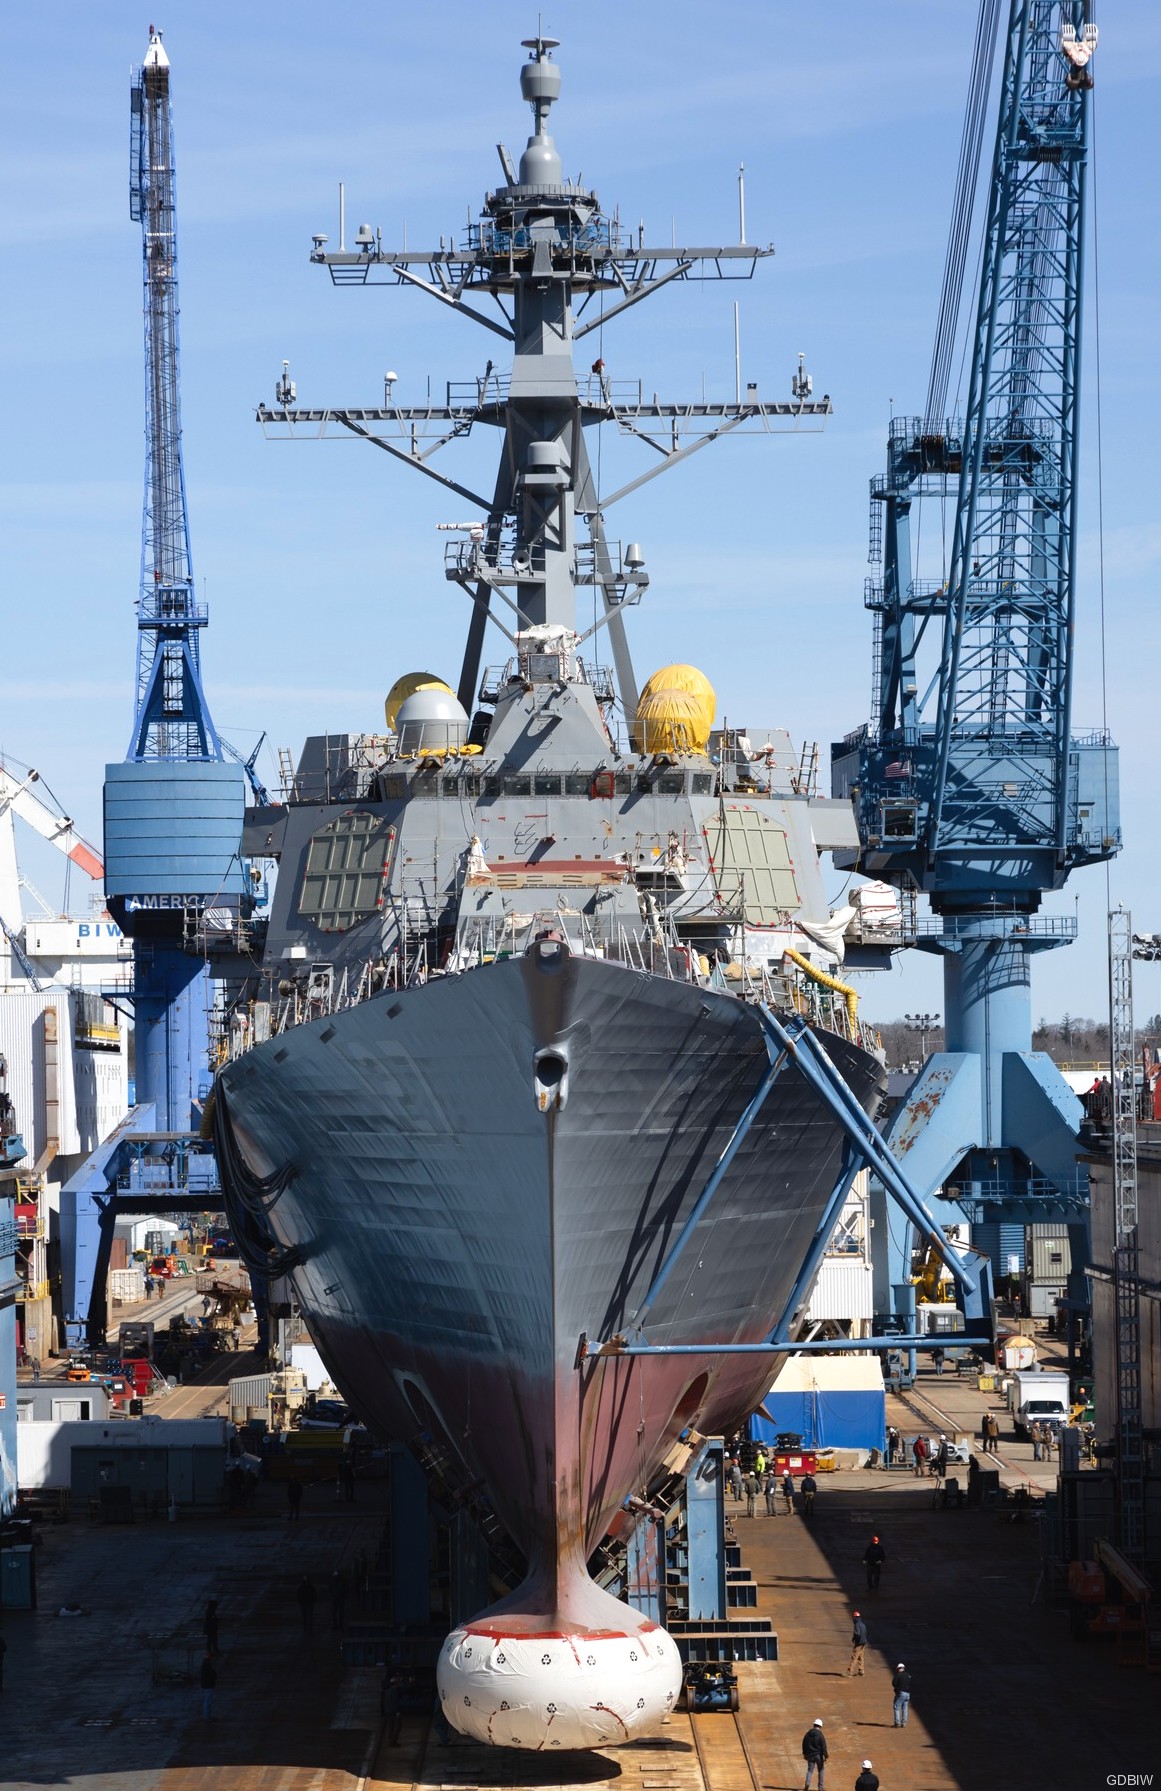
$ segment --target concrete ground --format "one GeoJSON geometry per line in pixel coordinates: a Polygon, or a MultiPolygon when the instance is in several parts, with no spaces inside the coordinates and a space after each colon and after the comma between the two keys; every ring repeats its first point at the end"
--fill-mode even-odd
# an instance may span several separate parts
{"type": "MultiPolygon", "coordinates": [[[[224,1351],[193,1372],[182,1385],[149,1395],[146,1408],[149,1415],[167,1418],[192,1418],[228,1415],[228,1383],[231,1379],[265,1372],[266,1362],[254,1353],[256,1330],[252,1324],[240,1332],[240,1351],[224,1351]]],[[[108,1334],[108,1349],[115,1354],[120,1323],[144,1319],[152,1321],[159,1332],[167,1329],[171,1320],[178,1316],[200,1317],[203,1312],[203,1297],[187,1284],[189,1277],[166,1284],[166,1291],[134,1305],[118,1306],[108,1334]]],[[[68,1356],[59,1356],[42,1363],[39,1385],[58,1385],[66,1380],[68,1356]]],[[[17,1380],[22,1387],[33,1383],[32,1369],[20,1369],[17,1380]]]]}
{"type": "Polygon", "coordinates": [[[872,1758],[884,1791],[1097,1791],[1111,1772],[1161,1774],[1161,1736],[1154,1685],[1141,1670],[1119,1668],[1114,1644],[1072,1642],[1066,1614],[1040,1602],[1038,1525],[1010,1523],[1008,1510],[932,1508],[932,1486],[907,1474],[864,1472],[822,1477],[813,1524],[794,1518],[733,1518],[744,1560],[761,1584],[760,1613],[770,1615],[779,1634],[780,1660],[775,1668],[741,1667],[742,1721],[761,1769],[763,1791],[791,1791],[802,1784],[801,1737],[815,1717],[822,1716],[832,1758],[827,1785],[850,1791],[864,1758],[872,1758]],[[891,1676],[900,1660],[913,1674],[912,1705],[907,1729],[893,1728],[891,1676]],[[870,1632],[863,1677],[847,1677],[853,1610],[861,1610],[870,1632]],[[868,1591],[861,1555],[874,1533],[888,1552],[878,1591],[868,1591]]]}
{"type": "MultiPolygon", "coordinates": [[[[904,1396],[887,1396],[887,1420],[909,1440],[918,1432],[937,1437],[942,1433],[967,1439],[982,1462],[999,1471],[1001,1488],[1011,1491],[1022,1485],[1033,1497],[1055,1489],[1058,1463],[1055,1458],[1035,1463],[1031,1441],[1018,1435],[1000,1393],[981,1393],[975,1378],[958,1376],[947,1367],[942,1375],[922,1366],[915,1387],[904,1396]],[[980,1453],[980,1426],[985,1411],[995,1414],[1000,1432],[996,1452],[987,1458],[980,1453]]],[[[1054,1357],[1050,1341],[1041,1338],[1040,1356],[1046,1368],[1066,1367],[1065,1357],[1054,1357]]],[[[966,1488],[967,1470],[963,1466],[951,1470],[966,1488]]],[[[908,1448],[907,1467],[911,1469],[911,1456],[908,1448]]]]}
{"type": "MultiPolygon", "coordinates": [[[[399,1747],[386,1746],[377,1726],[377,1670],[343,1668],[325,1589],[332,1570],[375,1548],[384,1517],[380,1487],[361,1482],[355,1506],[336,1503],[330,1481],[309,1489],[300,1522],[290,1523],[281,1487],[263,1486],[253,1512],[105,1529],[81,1519],[43,1532],[37,1613],[4,1612],[5,1690],[0,1699],[0,1785],[14,1791],[414,1791],[482,1791],[488,1787],[618,1784],[618,1791],[795,1791],[802,1783],[801,1734],[821,1715],[831,1750],[826,1791],[851,1791],[864,1758],[872,1758],[883,1791],[1084,1791],[1161,1776],[1157,1686],[1140,1669],[1119,1667],[1115,1641],[1073,1643],[1065,1614],[1042,1603],[1037,1523],[1011,1524],[1008,1510],[946,1510],[934,1504],[934,1485],[905,1471],[864,1470],[821,1477],[815,1518],[745,1518],[729,1503],[731,1520],[781,1644],[777,1665],[740,1665],[741,1715],[675,1716],[657,1740],[588,1756],[544,1758],[437,1741],[424,1716],[406,1718],[399,1747]],[[221,1654],[214,1720],[203,1721],[195,1678],[202,1651],[201,1619],[207,1597],[220,1598],[221,1654]],[[890,1676],[898,1659],[913,1671],[914,1697],[907,1730],[892,1728],[890,1676]],[[852,1609],[863,1610],[870,1634],[864,1678],[847,1677],[852,1609]],[[879,1590],[868,1592],[861,1557],[872,1532],[881,1535],[888,1555],[879,1590]],[[313,1637],[304,1637],[294,1591],[306,1571],[320,1590],[313,1637]],[[79,1602],[88,1614],[70,1619],[56,1615],[63,1602],[79,1602]]],[[[924,1372],[916,1389],[888,1413],[902,1430],[976,1430],[987,1399],[973,1384],[924,1372]]],[[[1002,1415],[998,1466],[1005,1485],[1051,1486],[1056,1467],[1035,1464],[1002,1415]]],[[[194,1397],[221,1397],[209,1381],[194,1397]]]]}
{"type": "Polygon", "coordinates": [[[80,1519],[44,1530],[38,1563],[38,1611],[4,1611],[0,1630],[8,1644],[0,1709],[0,1782],[6,1791],[67,1787],[75,1791],[349,1791],[366,1769],[377,1724],[378,1672],[344,1668],[331,1620],[328,1584],[335,1566],[349,1570],[357,1552],[375,1553],[384,1520],[382,1484],[361,1483],[355,1505],[338,1503],[330,1480],[307,1490],[300,1520],[290,1522],[281,1485],[263,1486],[253,1513],[103,1527],[80,1519]],[[197,1676],[204,1650],[202,1619],[208,1597],[220,1599],[220,1654],[214,1718],[203,1721],[197,1676]],[[295,1589],[308,1573],[318,1590],[313,1637],[304,1635],[295,1589]],[[81,1604],[82,1616],[58,1616],[64,1603],[81,1604]]]}

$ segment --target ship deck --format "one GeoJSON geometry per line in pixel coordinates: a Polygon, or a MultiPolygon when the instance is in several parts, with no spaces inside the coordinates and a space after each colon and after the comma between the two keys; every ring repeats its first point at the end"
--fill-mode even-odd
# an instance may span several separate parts
{"type": "MultiPolygon", "coordinates": [[[[615,1784],[620,1791],[791,1791],[802,1785],[801,1734],[820,1715],[830,1742],[829,1788],[847,1791],[868,1756],[888,1791],[1087,1791],[1111,1774],[1159,1770],[1154,1685],[1142,1670],[1120,1667],[1114,1641],[1073,1644],[1065,1615],[1036,1597],[1039,1563],[1036,1523],[1011,1524],[1008,1510],[937,1509],[931,1483],[902,1470],[822,1476],[816,1520],[733,1516],[743,1554],[781,1641],[777,1665],[740,1664],[740,1716],[675,1714],[661,1739],[566,1760],[440,1742],[426,1714],[407,1714],[398,1747],[388,1746],[377,1719],[378,1669],[344,1667],[324,1588],[333,1568],[374,1547],[384,1519],[381,1487],[360,1481],[355,1504],[337,1503],[329,1477],[309,1489],[300,1522],[289,1522],[281,1486],[265,1484],[251,1513],[103,1527],[76,1513],[66,1526],[46,1527],[39,1555],[39,1611],[2,1613],[7,1650],[0,1714],[0,1754],[7,1791],[446,1791],[615,1784]],[[203,1722],[195,1683],[153,1683],[154,1662],[176,1672],[201,1660],[201,1616],[207,1596],[220,1597],[221,1649],[215,1720],[203,1722]],[[911,1720],[905,1732],[892,1729],[890,1671],[903,1658],[915,1674],[911,1720]],[[846,1678],[852,1607],[865,1611],[870,1635],[864,1679],[846,1678]],[[889,1556],[878,1592],[866,1594],[861,1556],[872,1529],[881,1534],[889,1556]],[[320,1586],[313,1639],[304,1638],[293,1593],[304,1571],[320,1586]],[[89,1614],[72,1620],[55,1615],[62,1602],[80,1602],[89,1614]]],[[[913,1432],[920,1413],[938,1429],[972,1430],[988,1398],[971,1384],[925,1374],[906,1406],[891,1400],[888,1419],[913,1432]]],[[[1002,1422],[998,1466],[1005,1486],[1049,1487],[1055,1477],[1002,1422]]]]}

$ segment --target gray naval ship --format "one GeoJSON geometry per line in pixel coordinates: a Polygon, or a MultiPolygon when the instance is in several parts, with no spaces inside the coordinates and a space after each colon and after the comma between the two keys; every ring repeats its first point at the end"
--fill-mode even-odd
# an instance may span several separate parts
{"type": "Polygon", "coordinates": [[[805,1016],[861,1106],[873,1111],[885,1078],[838,971],[845,916],[829,913],[819,855],[856,843],[849,806],[816,795],[813,760],[779,731],[714,727],[714,692],[691,666],[670,665],[637,690],[624,619],[649,582],[641,549],[607,538],[604,513],[637,484],[598,494],[584,431],[608,423],[660,450],[646,478],[728,430],[817,427],[830,402],[814,400],[800,366],[788,403],[664,404],[615,386],[577,341],[665,286],[751,275],[765,251],[751,246],[654,250],[602,212],[596,194],[565,178],[547,121],[561,84],[551,38],[536,37],[520,74],[535,126],[517,167],[501,145],[504,177],[462,242],[426,253],[389,251],[366,225],[351,249],[316,236],[314,255],[336,282],[416,286],[509,340],[512,358],[432,404],[355,410],[299,410],[288,375],[260,419],[271,434],[361,434],[479,508],[479,522],[449,526],[444,569],[471,602],[458,692],[429,673],[402,676],[386,702],[386,731],[309,739],[279,804],[250,811],[246,849],[279,864],[261,964],[232,1010],[215,1096],[216,1145],[230,1212],[253,1261],[289,1279],[334,1380],[369,1425],[453,1466],[463,1485],[481,1485],[530,1566],[518,1593],[454,1634],[439,1668],[444,1708],[457,1728],[504,1744],[592,1746],[655,1726],[681,1683],[672,1642],[592,1585],[584,1563],[629,1495],[647,1494],[681,1432],[729,1433],[761,1399],[777,1363],[759,1355],[590,1355],[585,1341],[642,1333],[658,1344],[760,1343],[783,1308],[841,1168],[840,1127],[791,1062],[774,1065],[763,1012],[805,1016]],[[500,439],[495,492],[476,495],[433,468],[434,450],[471,429],[492,426],[500,439]],[[721,1183],[662,1288],[657,1274],[715,1172],[721,1183]],[[562,1687],[554,1648],[564,1637],[582,1684],[562,1687]],[[597,628],[578,623],[578,588],[598,597],[597,628]],[[506,641],[502,666],[483,665],[491,628],[506,641]]]}

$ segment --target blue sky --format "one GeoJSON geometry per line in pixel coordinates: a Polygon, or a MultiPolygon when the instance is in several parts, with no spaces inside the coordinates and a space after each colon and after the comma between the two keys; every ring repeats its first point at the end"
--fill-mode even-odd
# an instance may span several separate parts
{"type": "MultiPolygon", "coordinates": [[[[671,290],[607,329],[602,351],[610,372],[671,397],[733,394],[732,299],[740,299],[744,378],[785,395],[799,349],[836,412],[824,435],[724,441],[626,501],[613,532],[643,542],[653,583],[630,628],[639,673],[678,657],[704,667],[731,722],[781,726],[826,747],[868,715],[871,631],[863,606],[868,478],[882,469],[889,409],[919,409],[925,392],[976,8],[970,0],[886,0],[882,6],[567,1],[542,15],[561,45],[564,93],[553,124],[565,164],[656,242],[734,241],[737,163],[747,164],[747,236],[777,248],[752,285],[671,290]]],[[[179,190],[185,460],[196,573],[212,607],[203,665],[215,722],[242,750],[268,731],[262,770],[276,782],[275,750],[321,730],[376,729],[394,676],[417,666],[457,672],[465,601],[443,578],[438,521],[454,519],[456,501],[357,444],[266,444],[252,417],[288,357],[301,403],[377,402],[389,366],[402,402],[479,373],[496,340],[411,292],[338,291],[306,260],[313,230],[336,234],[336,182],[347,182],[349,229],[368,219],[389,244],[431,242],[460,227],[498,177],[497,140],[519,153],[528,127],[516,76],[535,12],[507,0],[420,7],[171,1],[156,17],[172,59],[179,190]]],[[[39,769],[81,826],[99,840],[103,763],[124,755],[131,719],[143,447],[139,232],[128,216],[128,75],[147,47],[147,10],[66,0],[53,8],[9,7],[0,26],[0,177],[9,271],[4,342],[8,420],[0,453],[0,522],[6,649],[0,673],[0,750],[39,769]]],[[[1141,929],[1161,929],[1156,807],[1156,590],[1160,565],[1158,413],[1158,187],[1144,173],[1154,163],[1161,15],[1144,0],[1129,0],[1105,16],[1095,62],[1107,708],[1121,750],[1125,850],[1110,878],[1141,929]]],[[[1088,309],[1076,724],[1101,723],[1095,305],[1088,309]]],[[[1036,962],[1034,1012],[1100,1012],[1105,1001],[1103,871],[1078,875],[1056,905],[1079,905],[1082,943],[1036,962]]],[[[916,955],[864,985],[870,1013],[942,1007],[939,964],[916,955]]],[[[485,437],[443,463],[469,484],[488,478],[494,443],[485,437]]],[[[29,870],[51,901],[60,895],[56,867],[28,845],[29,870]]],[[[615,438],[603,444],[608,479],[643,467],[615,438]]],[[[1138,1012],[1161,1009],[1158,971],[1141,969],[1138,1012]]]]}

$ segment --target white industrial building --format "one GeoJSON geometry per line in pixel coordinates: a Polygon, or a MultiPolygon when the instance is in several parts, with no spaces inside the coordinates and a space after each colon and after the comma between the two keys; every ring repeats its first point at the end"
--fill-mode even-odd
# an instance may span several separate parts
{"type": "Polygon", "coordinates": [[[42,1360],[56,1344],[52,1318],[50,1245],[58,1230],[60,1189],[124,1117],[128,1103],[127,1044],[123,1020],[101,992],[129,987],[132,948],[101,905],[102,864],[97,854],[45,798],[38,774],[0,763],[0,1055],[4,1058],[6,1086],[25,1153],[15,1169],[16,1274],[23,1288],[16,1300],[16,1348],[25,1358],[42,1360]],[[13,820],[18,817],[60,852],[92,882],[91,912],[80,917],[56,915],[20,873],[13,820]],[[24,915],[25,894],[43,913],[31,919],[24,915]]]}

